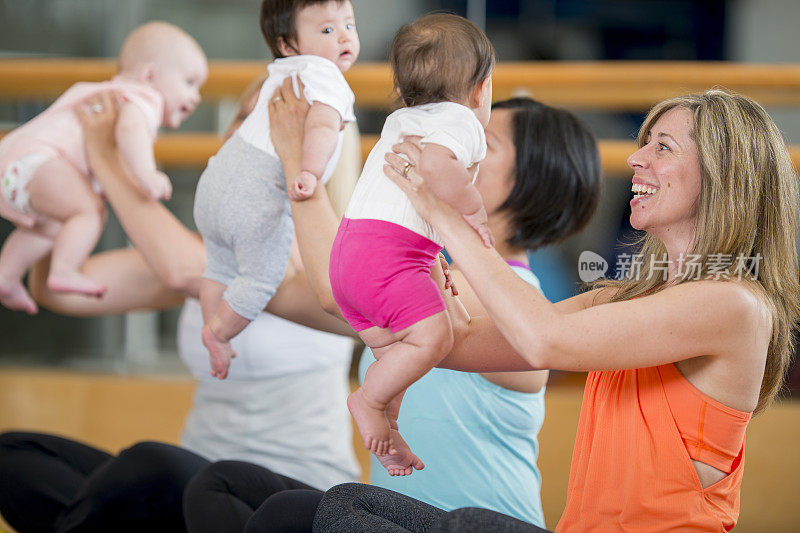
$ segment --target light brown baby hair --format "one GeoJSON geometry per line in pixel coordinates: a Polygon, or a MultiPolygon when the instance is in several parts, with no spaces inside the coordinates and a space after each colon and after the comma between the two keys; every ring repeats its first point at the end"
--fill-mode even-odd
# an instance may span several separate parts
{"type": "Polygon", "coordinates": [[[435,13],[421,17],[412,23],[401,26],[391,45],[390,58],[394,79],[394,85],[404,105],[413,106],[439,102],[464,100],[476,86],[491,75],[495,62],[494,48],[484,33],[472,22],[460,16],[444,13],[435,13]]]}

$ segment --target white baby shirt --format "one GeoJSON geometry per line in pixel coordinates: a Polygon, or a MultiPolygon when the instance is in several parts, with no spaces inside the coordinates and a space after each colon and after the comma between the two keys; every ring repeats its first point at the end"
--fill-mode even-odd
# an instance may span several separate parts
{"type": "Polygon", "coordinates": [[[369,155],[345,214],[348,219],[375,219],[395,223],[413,231],[441,245],[442,241],[431,227],[417,213],[403,192],[383,174],[384,155],[405,136],[416,135],[422,137],[422,144],[432,143],[441,145],[451,150],[459,162],[467,168],[482,160],[486,153],[486,142],[484,130],[473,111],[465,106],[451,102],[442,102],[412,107],[402,108],[392,113],[386,120],[378,142],[369,155]]]}
{"type": "MultiPolygon", "coordinates": [[[[310,55],[300,55],[277,59],[268,65],[269,76],[262,86],[256,106],[237,131],[246,142],[271,155],[277,157],[270,135],[269,126],[269,103],[276,88],[283,83],[285,78],[296,74],[304,85],[304,96],[309,103],[318,102],[328,105],[336,110],[342,118],[343,123],[356,121],[353,110],[354,95],[338,67],[332,62],[322,57],[310,55]]],[[[340,131],[336,148],[328,163],[322,178],[324,183],[328,181],[339,159],[344,133],[340,131]]]]}

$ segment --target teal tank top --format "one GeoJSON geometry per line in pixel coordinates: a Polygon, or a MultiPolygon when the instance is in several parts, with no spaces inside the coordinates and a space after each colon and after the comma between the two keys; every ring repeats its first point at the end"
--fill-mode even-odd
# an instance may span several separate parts
{"type": "MultiPolygon", "coordinates": [[[[479,507],[494,510],[545,528],[540,496],[541,476],[537,466],[538,448],[537,436],[544,419],[544,389],[532,394],[505,389],[488,381],[478,374],[434,368],[408,389],[404,397],[398,421],[399,430],[414,452],[426,465],[424,469],[403,477],[391,477],[375,457],[371,456],[370,483],[402,493],[448,511],[462,507],[479,507]]],[[[528,268],[514,262],[510,265],[520,277],[539,290],[539,281],[528,268]]],[[[359,377],[362,382],[367,368],[375,359],[368,347],[360,358],[359,377]]]]}

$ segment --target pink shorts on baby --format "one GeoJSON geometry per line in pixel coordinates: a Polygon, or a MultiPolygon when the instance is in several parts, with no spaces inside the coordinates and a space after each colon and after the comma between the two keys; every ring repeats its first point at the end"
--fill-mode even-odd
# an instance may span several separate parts
{"type": "Polygon", "coordinates": [[[329,271],[333,295],[345,318],[356,332],[375,326],[396,332],[406,328],[427,317],[446,309],[440,290],[430,277],[430,269],[442,248],[438,244],[402,226],[389,222],[371,219],[351,219],[343,218],[332,248],[329,271]]]}

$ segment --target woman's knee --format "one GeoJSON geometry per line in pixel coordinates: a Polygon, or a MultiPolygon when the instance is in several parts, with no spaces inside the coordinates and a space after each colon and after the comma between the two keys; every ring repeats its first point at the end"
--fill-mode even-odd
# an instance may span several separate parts
{"type": "Polygon", "coordinates": [[[317,509],[325,493],[317,490],[297,489],[281,491],[269,497],[255,512],[244,529],[244,533],[259,533],[280,532],[287,533],[312,531],[312,529],[317,509]]]}
{"type": "Polygon", "coordinates": [[[158,478],[167,478],[183,486],[201,469],[208,464],[207,460],[185,449],[160,442],[142,441],[120,452],[117,461],[119,467],[127,470],[149,475],[158,478]]]}
{"type": "Polygon", "coordinates": [[[351,501],[356,498],[362,495],[373,487],[365,484],[349,482],[337,485],[329,489],[325,494],[325,500],[333,502],[351,501]]]}
{"type": "Polygon", "coordinates": [[[24,441],[26,433],[18,432],[6,432],[1,434],[0,435],[0,448],[12,448],[18,445],[19,443],[24,441]]]}
{"type": "Polygon", "coordinates": [[[501,513],[487,509],[474,507],[467,507],[454,510],[443,515],[430,529],[430,533],[547,533],[547,531],[529,523],[501,513]]]}
{"type": "Polygon", "coordinates": [[[232,463],[236,463],[236,461],[220,461],[208,464],[200,469],[191,479],[187,485],[185,491],[184,501],[192,500],[210,491],[215,491],[226,488],[229,484],[228,473],[232,463]]]}

